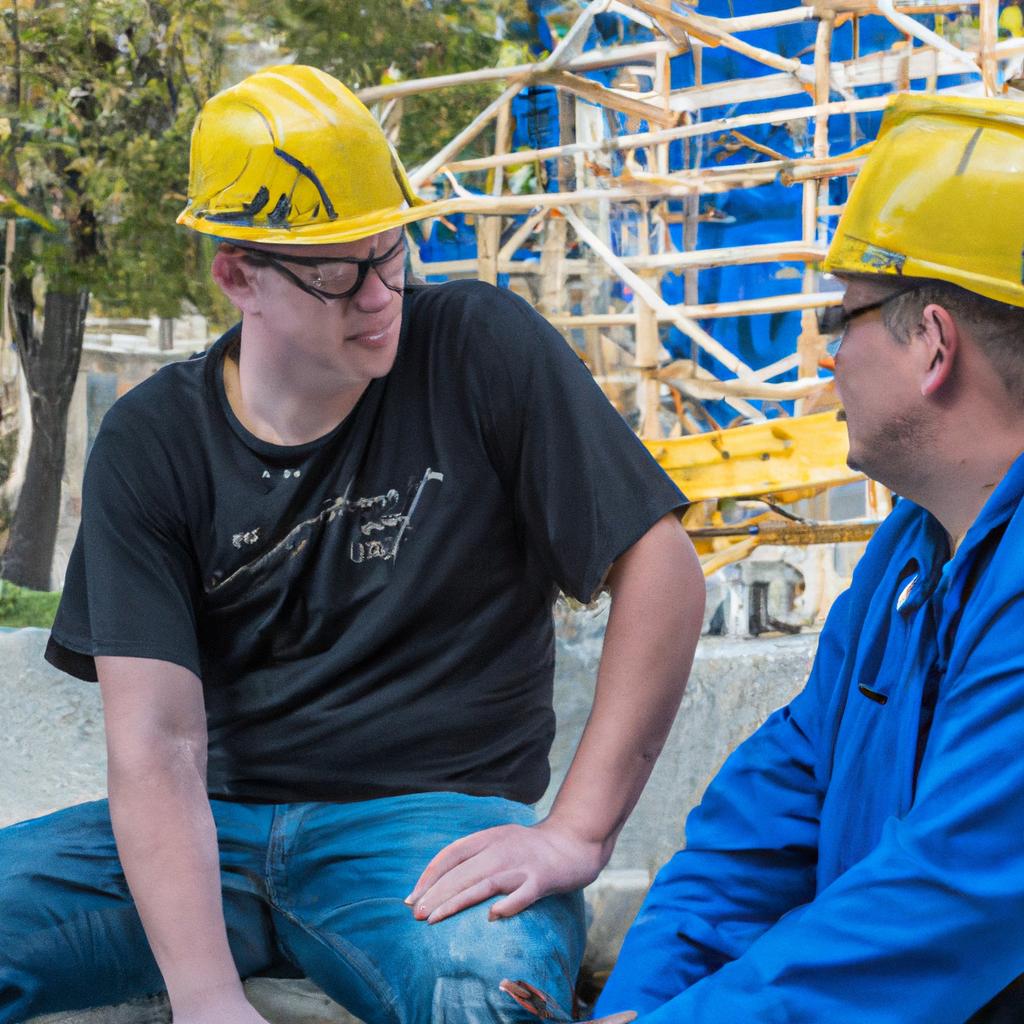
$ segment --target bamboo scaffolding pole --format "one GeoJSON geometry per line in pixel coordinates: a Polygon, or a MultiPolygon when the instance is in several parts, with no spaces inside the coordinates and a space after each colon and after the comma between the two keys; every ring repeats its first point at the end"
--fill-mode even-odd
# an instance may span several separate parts
{"type": "MultiPolygon", "coordinates": [[[[364,88],[356,91],[357,98],[368,105],[378,101],[492,81],[501,81],[524,78],[541,68],[543,62],[533,62],[502,67],[494,67],[415,79],[364,88]]],[[[568,70],[580,72],[646,60],[662,52],[679,53],[681,47],[666,40],[597,49],[575,56],[565,65],[568,70]]],[[[785,10],[726,18],[702,16],[705,22],[726,33],[731,34],[793,24],[817,18],[817,10],[811,6],[799,6],[785,10]]],[[[981,0],[965,0],[965,3],[950,3],[895,5],[896,13],[914,15],[944,12],[979,6],[981,0]]],[[[847,3],[834,9],[870,13],[875,7],[874,0],[861,3],[847,3]]]]}
{"type": "MultiPolygon", "coordinates": [[[[637,388],[637,402],[641,416],[639,432],[644,437],[660,438],[663,434],[660,419],[660,401],[662,385],[657,375],[661,351],[658,311],[639,293],[634,294],[634,303],[637,319],[634,331],[636,356],[635,361],[640,376],[637,388]]],[[[675,124],[678,118],[670,110],[668,103],[670,91],[668,60],[660,57],[656,62],[654,86],[667,120],[659,123],[675,124]]],[[[644,201],[640,210],[639,252],[642,257],[652,256],[651,233],[651,207],[644,201]]],[[[669,170],[667,143],[655,149],[650,164],[666,175],[669,170]]],[[[658,271],[647,270],[641,274],[656,288],[658,284],[658,271]]],[[[671,0],[658,0],[657,7],[664,11],[671,10],[671,0]]]]}
{"type": "MultiPolygon", "coordinates": [[[[635,362],[639,375],[637,390],[637,404],[641,418],[638,432],[644,437],[661,437],[659,417],[660,395],[661,384],[656,376],[660,357],[660,345],[657,314],[644,293],[634,292],[634,305],[637,319],[635,330],[635,362]]],[[[639,249],[642,256],[651,256],[649,206],[645,203],[641,205],[639,227],[639,249]]],[[[655,290],[648,285],[650,292],[655,290]]]]}
{"type": "Polygon", "coordinates": [[[771,364],[756,371],[756,375],[759,380],[768,381],[772,378],[787,372],[797,367],[799,360],[799,356],[796,352],[785,356],[771,364]]]}
{"type": "Polygon", "coordinates": [[[744,42],[694,11],[684,15],[663,7],[653,0],[630,0],[634,6],[649,14],[657,21],[683,29],[687,34],[711,45],[721,45],[766,66],[791,73],[798,81],[809,82],[812,78],[812,72],[797,59],[784,57],[772,51],[744,42]]]}
{"type": "Polygon", "coordinates": [[[537,308],[546,318],[555,315],[559,312],[564,289],[564,276],[563,269],[565,261],[566,235],[566,224],[563,218],[548,221],[541,253],[540,270],[541,291],[537,308]]]}
{"type": "Polygon", "coordinates": [[[1010,39],[1001,40],[994,45],[993,52],[998,61],[1009,60],[1019,56],[1024,55],[1024,38],[1008,38],[1010,39]]]}
{"type": "MultiPolygon", "coordinates": [[[[826,103],[830,97],[830,58],[835,18],[834,11],[823,10],[817,26],[814,56],[815,82],[814,100],[817,107],[826,103]]],[[[798,372],[801,377],[814,376],[823,350],[815,313],[810,309],[805,309],[801,316],[801,330],[797,340],[798,372]]],[[[803,235],[805,243],[810,245],[819,243],[818,231],[821,183],[814,179],[803,182],[803,235]]],[[[818,115],[815,119],[813,154],[816,161],[828,158],[828,115],[818,115]]],[[[805,294],[814,293],[818,283],[818,272],[815,266],[809,263],[804,268],[802,289],[805,294]]],[[[801,404],[796,410],[797,416],[804,411],[801,404]]]]}
{"type": "MultiPolygon", "coordinates": [[[[665,253],[646,257],[620,257],[623,264],[632,270],[655,269],[666,271],[780,262],[818,262],[824,258],[827,248],[823,245],[807,246],[801,240],[785,243],[756,243],[744,246],[665,253]]],[[[696,307],[700,317],[719,315],[714,310],[734,307],[734,312],[723,312],[721,316],[736,315],[744,309],[750,313],[787,311],[792,308],[806,308],[802,305],[772,308],[769,304],[775,300],[765,298],[732,303],[722,303],[696,307]],[[759,304],[757,308],[748,308],[753,304],[759,304]]],[[[470,259],[417,263],[418,255],[411,253],[418,273],[424,271],[432,275],[473,274],[477,261],[470,259]]],[[[541,273],[537,263],[507,259],[503,254],[515,239],[513,235],[499,254],[499,272],[517,274],[541,273]]],[[[565,272],[570,276],[587,274],[591,269],[585,265],[577,268],[570,265],[565,272]]],[[[814,296],[795,295],[778,297],[780,302],[811,300],[814,296]]],[[[538,216],[549,213],[551,209],[545,209],[538,216]]],[[[823,300],[820,305],[836,304],[823,300]]],[[[821,293],[826,296],[835,293],[821,293]]]]}
{"type": "Polygon", "coordinates": [[[505,89],[493,102],[425,164],[409,173],[409,182],[415,191],[432,178],[436,171],[454,155],[476,138],[495,117],[501,109],[507,106],[512,99],[522,88],[521,83],[516,82],[505,89]]]}
{"type": "MultiPolygon", "coordinates": [[[[478,249],[479,279],[491,284],[497,284],[502,217],[479,218],[476,227],[478,249]]],[[[495,152],[500,155],[508,150],[511,126],[509,101],[498,111],[496,125],[495,152]]],[[[491,191],[492,195],[498,196],[502,194],[504,182],[504,168],[500,166],[494,169],[491,191]]]]}
{"type": "MultiPolygon", "coordinates": [[[[784,184],[816,178],[827,178],[850,175],[856,172],[866,156],[866,150],[859,150],[850,154],[820,159],[806,157],[684,170],[665,175],[643,172],[628,173],[617,179],[608,188],[584,190],[565,194],[566,201],[577,204],[583,196],[598,195],[611,201],[660,199],[682,196],[692,192],[719,192],[737,188],[750,188],[780,180],[784,184]]],[[[460,209],[497,213],[505,211],[499,207],[502,202],[512,203],[519,211],[533,199],[535,205],[560,205],[553,193],[536,193],[529,196],[507,196],[500,200],[466,191],[450,178],[454,193],[464,205],[460,209]]]]}
{"type": "MultiPolygon", "coordinates": [[[[669,0],[632,0],[633,8],[649,16],[667,35],[680,30],[693,37],[695,62],[703,45],[724,45],[784,74],[673,91],[668,87],[668,55],[680,49],[670,41],[647,52],[655,61],[654,90],[644,95],[606,88],[575,75],[567,68],[580,69],[576,52],[595,13],[618,7],[613,0],[593,0],[548,61],[533,65],[514,84],[518,88],[527,80],[553,82],[560,90],[669,128],[585,143],[562,141],[562,145],[509,154],[496,145],[493,157],[445,162],[492,118],[503,116],[499,106],[485,112],[418,173],[418,183],[443,169],[447,174],[493,169],[499,183],[503,167],[532,160],[653,147],[649,165],[662,173],[626,173],[609,187],[529,196],[502,196],[500,183],[490,196],[471,195],[451,179],[459,209],[482,216],[527,213],[528,218],[503,245],[481,245],[483,259],[422,265],[428,271],[471,272],[475,265],[491,279],[501,272],[542,276],[542,307],[557,326],[567,329],[632,326],[636,334],[635,367],[643,376],[637,393],[646,433],[658,431],[658,324],[671,323],[738,377],[723,382],[694,369],[686,384],[706,394],[729,398],[747,413],[757,413],[744,397],[799,398],[829,385],[813,376],[821,343],[809,311],[841,301],[837,294],[818,292],[812,263],[822,257],[823,180],[856,171],[863,153],[827,156],[828,117],[884,108],[889,97],[830,102],[830,93],[862,85],[925,78],[968,67],[977,74],[988,67],[989,90],[1010,50],[991,39],[981,41],[982,64],[921,26],[912,33],[928,48],[909,47],[833,64],[830,51],[836,10],[879,11],[902,29],[905,15],[891,0],[841,3],[731,19],[713,19],[672,10],[669,0]],[[801,183],[804,196],[801,241],[713,250],[651,253],[649,205],[664,198],[685,198],[774,182],[801,183]],[[667,268],[694,272],[703,267],[793,260],[806,263],[802,293],[726,303],[670,305],[660,297],[654,277],[667,268]],[[798,351],[756,372],[704,331],[696,319],[800,310],[806,313],[798,351]],[[564,279],[589,273],[592,267],[564,259],[566,224],[571,224],[578,238],[634,291],[634,311],[569,316],[556,311],[564,279]],[[698,139],[717,131],[737,132],[741,142],[774,160],[666,173],[666,146],[675,139],[698,139]],[[639,202],[643,207],[639,255],[617,257],[574,210],[594,202],[639,202]],[[733,34],[772,24],[790,24],[819,17],[813,66],[745,43],[733,34]],[[723,103],[723,85],[732,91],[736,102],[802,92],[813,83],[813,105],[765,114],[740,115],[704,123],[673,124],[680,113],[723,103]],[[815,119],[814,155],[790,160],[741,133],[742,128],[811,118],[815,119]],[[564,215],[549,223],[541,264],[510,258],[552,208],[564,215]],[[803,377],[796,382],[770,383],[769,377],[790,371],[796,363],[803,377]]],[[[608,67],[625,51],[620,48],[600,56],[608,67]]],[[[501,225],[496,221],[480,234],[498,239],[501,225]]],[[[990,10],[997,0],[980,0],[990,10]]]]}
{"type": "MultiPolygon", "coordinates": [[[[909,2],[905,2],[893,4],[898,13],[913,16],[941,13],[960,12],[970,8],[979,6],[981,0],[966,0],[962,4],[952,0],[936,0],[932,2],[912,0],[909,2]]],[[[843,16],[858,17],[880,13],[876,0],[815,0],[814,7],[816,11],[827,9],[832,10],[838,18],[843,16]]]]}
{"type": "Polygon", "coordinates": [[[635,9],[628,0],[614,0],[609,7],[609,13],[617,13],[631,21],[649,30],[653,31],[655,27],[652,19],[635,9]]]}
{"type": "MultiPolygon", "coordinates": [[[[915,38],[962,65],[966,70],[983,76],[982,67],[968,54],[948,41],[906,15],[896,11],[892,0],[875,0],[878,9],[893,25],[906,34],[915,38]]],[[[982,12],[986,3],[990,0],[982,0],[982,12]]],[[[984,52],[984,42],[982,48],[984,52]]]]}
{"type": "MultiPolygon", "coordinates": [[[[673,322],[675,312],[694,319],[726,318],[823,308],[841,304],[842,294],[838,292],[805,293],[800,292],[777,296],[710,304],[685,304],[671,307],[674,313],[654,311],[659,322],[673,322]]],[[[637,313],[621,312],[606,314],[559,314],[550,318],[553,325],[562,328],[636,325],[637,313]]],[[[628,257],[622,261],[628,265],[628,257]]]]}
{"type": "Polygon", "coordinates": [[[543,209],[531,215],[514,231],[500,248],[498,254],[499,264],[505,261],[510,261],[513,254],[538,227],[548,215],[549,210],[543,209]]]}
{"type": "MultiPolygon", "coordinates": [[[[356,91],[357,97],[367,105],[382,100],[421,94],[446,88],[453,88],[490,82],[526,78],[543,67],[543,61],[509,66],[500,66],[409,80],[385,85],[368,87],[356,91]]],[[[596,49],[576,56],[566,64],[566,69],[579,72],[598,69],[651,59],[661,52],[678,53],[679,47],[662,40],[653,42],[620,45],[612,48],[596,49]]]]}
{"type": "Polygon", "coordinates": [[[718,193],[738,188],[752,188],[779,180],[786,184],[811,178],[830,178],[855,173],[864,158],[858,154],[818,161],[807,157],[785,162],[766,161],[754,164],[705,168],[697,172],[679,172],[670,176],[638,174],[622,180],[628,184],[607,188],[577,190],[568,194],[541,193],[497,197],[472,193],[459,188],[453,181],[453,194],[438,211],[439,216],[450,210],[473,215],[514,215],[532,211],[539,207],[555,207],[584,204],[597,200],[620,202],[680,198],[693,193],[718,193]]]}
{"type": "Polygon", "coordinates": [[[586,41],[593,20],[596,15],[606,12],[611,5],[611,0],[590,0],[586,8],[575,21],[548,57],[540,63],[538,71],[543,72],[563,67],[569,61],[578,55],[586,41]]]}
{"type": "Polygon", "coordinates": [[[651,103],[619,90],[612,89],[562,69],[548,72],[538,72],[533,76],[532,81],[558,86],[582,98],[628,115],[664,126],[671,126],[678,123],[678,114],[673,111],[663,109],[651,103]]]}
{"type": "MultiPolygon", "coordinates": [[[[673,114],[669,103],[671,91],[671,66],[669,57],[666,52],[655,57],[655,87],[660,99],[661,106],[665,112],[673,117],[673,124],[678,123],[679,115],[673,114]]],[[[659,173],[668,173],[670,169],[669,145],[666,141],[657,145],[654,149],[656,158],[652,165],[657,167],[659,173]]],[[[672,0],[660,0],[661,6],[667,9],[671,8],[672,0]]]]}
{"type": "MultiPolygon", "coordinates": [[[[746,102],[769,100],[804,94],[804,86],[785,73],[709,84],[673,91],[672,108],[678,111],[695,111],[709,107],[728,106],[746,102]]],[[[899,74],[901,62],[907,58],[904,49],[863,56],[850,61],[833,63],[831,72],[833,89],[845,94],[856,88],[893,83],[899,74]]],[[[911,80],[927,79],[934,71],[936,58],[931,48],[923,47],[915,50],[910,59],[908,72],[911,80]]],[[[944,53],[938,53],[938,75],[960,74],[964,72],[963,62],[944,53]]],[[[1011,49],[998,46],[993,50],[999,60],[1010,59],[1011,49]]]]}
{"type": "Polygon", "coordinates": [[[746,399],[784,401],[804,399],[822,391],[832,383],[826,378],[802,378],[796,381],[780,383],[769,383],[757,381],[719,380],[709,373],[705,376],[691,376],[686,368],[680,376],[674,376],[671,365],[657,375],[663,381],[671,384],[689,396],[701,400],[746,399]]]}
{"type": "Polygon", "coordinates": [[[796,57],[783,57],[771,50],[745,43],[713,23],[711,19],[692,11],[682,14],[659,5],[655,0],[629,0],[633,5],[651,16],[659,24],[667,24],[683,30],[686,34],[713,46],[722,45],[734,52],[762,63],[765,67],[787,72],[802,80],[807,81],[808,70],[796,57]]]}
{"type": "MultiPolygon", "coordinates": [[[[493,102],[425,164],[413,171],[408,177],[414,191],[430,179],[438,169],[476,137],[507,103],[532,79],[528,75],[525,79],[512,81],[493,102]]],[[[536,74],[545,73],[559,68],[577,54],[585,41],[594,16],[606,10],[612,0],[592,0],[546,60],[539,65],[536,74]]]]}
{"type": "Polygon", "coordinates": [[[803,5],[789,9],[728,18],[717,18],[705,15],[706,20],[726,32],[733,34],[761,29],[785,26],[816,18],[817,13],[814,7],[803,5]]]}
{"type": "Polygon", "coordinates": [[[766,113],[751,114],[694,123],[669,129],[608,138],[600,141],[517,151],[501,157],[484,157],[449,162],[440,169],[457,173],[490,169],[498,165],[505,166],[555,158],[566,155],[623,151],[679,140],[750,127],[770,125],[775,126],[824,114],[852,114],[877,111],[885,108],[892,98],[888,96],[849,101],[843,101],[766,113]]]}
{"type": "MultiPolygon", "coordinates": [[[[724,188],[751,187],[779,178],[784,184],[811,178],[828,178],[856,173],[867,152],[865,147],[844,155],[819,159],[805,157],[747,163],[697,170],[672,172],[668,175],[642,172],[626,173],[621,178],[609,179],[611,183],[600,193],[609,199],[620,200],[632,189],[637,197],[659,198],[662,191],[666,198],[682,194],[679,189],[693,190],[694,186],[685,184],[704,181],[707,191],[721,191],[725,182],[724,188]],[[746,185],[738,179],[749,179],[746,185]]],[[[475,194],[462,189],[453,182],[453,189],[468,200],[474,200],[475,194]]],[[[545,202],[542,196],[537,195],[538,203],[545,202]]],[[[875,109],[882,109],[886,104],[878,104],[875,109]]]]}
{"type": "MultiPolygon", "coordinates": [[[[826,250],[824,246],[815,244],[809,245],[802,240],[788,242],[756,243],[746,245],[661,254],[642,260],[637,257],[623,257],[622,261],[629,269],[656,268],[664,270],[741,265],[776,262],[809,262],[823,260],[826,250]]],[[[749,300],[763,302],[767,300],[749,300]]]]}
{"type": "Polygon", "coordinates": [[[819,309],[842,304],[842,292],[828,292],[806,293],[799,292],[777,296],[708,304],[687,305],[676,307],[682,313],[695,319],[705,319],[760,315],[809,309],[819,309]]]}
{"type": "Polygon", "coordinates": [[[997,24],[998,18],[998,0],[982,0],[979,17],[980,39],[980,68],[985,94],[990,97],[997,95],[998,87],[998,61],[996,47],[998,32],[997,24]]]}
{"type": "Polygon", "coordinates": [[[597,237],[571,208],[567,207],[562,210],[565,218],[572,226],[578,238],[583,242],[617,274],[635,293],[643,298],[654,309],[671,314],[671,321],[686,335],[744,381],[753,381],[753,370],[733,353],[719,343],[693,320],[681,314],[661,297],[651,286],[632,270],[597,237]]]}
{"type": "MultiPolygon", "coordinates": [[[[685,198],[683,202],[683,250],[687,252],[697,251],[699,236],[700,196],[695,194],[685,198]]],[[[699,304],[699,269],[692,265],[683,271],[684,292],[683,296],[685,304],[694,305],[699,304]]],[[[686,141],[684,165],[694,169],[700,168],[703,163],[705,136],[700,135],[686,141]]],[[[703,84],[703,49],[693,48],[694,82],[697,86],[703,84]]],[[[700,125],[701,113],[686,114],[687,121],[700,125]]]]}

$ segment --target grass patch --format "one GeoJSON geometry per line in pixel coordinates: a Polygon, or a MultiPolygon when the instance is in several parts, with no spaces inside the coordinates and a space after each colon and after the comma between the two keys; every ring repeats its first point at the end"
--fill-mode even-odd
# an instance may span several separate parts
{"type": "Polygon", "coordinates": [[[39,627],[48,629],[52,627],[60,597],[60,592],[39,592],[18,587],[8,582],[0,580],[0,626],[9,627],[39,627]]]}

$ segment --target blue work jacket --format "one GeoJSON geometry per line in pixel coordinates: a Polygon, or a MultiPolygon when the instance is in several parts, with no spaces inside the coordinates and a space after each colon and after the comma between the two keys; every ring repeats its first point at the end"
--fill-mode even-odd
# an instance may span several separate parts
{"type": "Polygon", "coordinates": [[[995,489],[951,561],[947,537],[935,517],[910,501],[902,500],[873,537],[846,593],[837,600],[825,625],[807,687],[731,755],[686,824],[687,845],[660,872],[627,938],[596,1012],[638,1009],[641,1024],[714,1024],[788,1022],[961,1024],[1024,970],[1024,455],[995,489]]]}

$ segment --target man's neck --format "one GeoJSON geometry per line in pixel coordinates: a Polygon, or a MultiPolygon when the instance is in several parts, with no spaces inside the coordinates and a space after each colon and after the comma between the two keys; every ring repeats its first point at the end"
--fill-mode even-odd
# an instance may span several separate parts
{"type": "Polygon", "coordinates": [[[950,460],[941,471],[929,474],[929,486],[916,493],[906,493],[905,496],[926,508],[937,518],[949,536],[952,556],[1013,463],[1024,449],[1024,436],[1015,448],[983,448],[950,460]]]}
{"type": "Polygon", "coordinates": [[[341,423],[357,404],[367,385],[328,392],[311,382],[296,381],[290,367],[271,367],[250,352],[244,354],[240,345],[225,354],[223,362],[223,382],[230,407],[242,425],[253,435],[266,442],[284,446],[301,445],[325,436],[341,423]]]}

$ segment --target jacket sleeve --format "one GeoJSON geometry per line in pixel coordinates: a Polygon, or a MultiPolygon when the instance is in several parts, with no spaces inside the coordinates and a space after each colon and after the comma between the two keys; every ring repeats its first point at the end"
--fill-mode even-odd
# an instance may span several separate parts
{"type": "MultiPolygon", "coordinates": [[[[732,1020],[893,1024],[916,1020],[960,1024],[1024,970],[1024,761],[1019,752],[1024,729],[1024,597],[1013,597],[959,631],[973,639],[951,658],[941,689],[912,807],[903,818],[890,818],[875,849],[812,900],[780,918],[735,959],[639,1019],[645,1024],[709,1024],[732,1020]]],[[[736,884],[728,875],[705,873],[704,884],[717,890],[736,884]]],[[[691,932],[690,915],[676,907],[675,919],[691,932]]],[[[774,873],[761,876],[765,889],[775,887],[774,873]]]]}
{"type": "Polygon", "coordinates": [[[822,789],[818,761],[819,737],[844,647],[848,599],[845,593],[835,603],[822,634],[807,687],[790,705],[778,711],[729,757],[686,823],[686,846],[661,869],[625,940],[620,956],[596,1009],[597,1015],[632,1009],[651,1011],[743,955],[782,915],[813,898],[822,789]]]}

